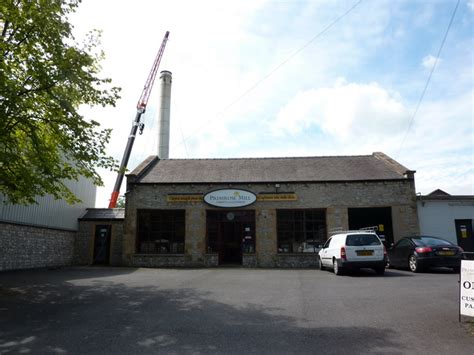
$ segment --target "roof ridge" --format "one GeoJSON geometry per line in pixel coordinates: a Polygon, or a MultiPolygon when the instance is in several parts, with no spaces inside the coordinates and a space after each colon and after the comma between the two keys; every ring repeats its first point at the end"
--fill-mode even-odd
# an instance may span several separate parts
{"type": "Polygon", "coordinates": [[[256,160],[287,159],[293,159],[291,160],[297,159],[320,158],[354,158],[367,157],[371,157],[374,155],[328,155],[326,156],[298,156],[276,157],[245,157],[223,158],[180,158],[160,159],[161,162],[166,161],[179,161],[194,160],[192,161],[205,160],[211,161],[220,160],[256,160]]]}
{"type": "Polygon", "coordinates": [[[158,161],[160,161],[159,157],[156,155],[150,155],[141,163],[126,176],[134,176],[137,178],[139,178],[147,171],[152,167],[156,165],[158,161]]]}

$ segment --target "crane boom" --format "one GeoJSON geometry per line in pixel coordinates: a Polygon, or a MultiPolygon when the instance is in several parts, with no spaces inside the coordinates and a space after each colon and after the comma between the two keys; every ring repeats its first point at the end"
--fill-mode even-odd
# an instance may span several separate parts
{"type": "Polygon", "coordinates": [[[161,45],[150,72],[146,82],[142,93],[137,104],[137,110],[145,109],[152,89],[161,60],[166,44],[169,35],[169,31],[167,31],[164,37],[161,45]]]}
{"type": "Polygon", "coordinates": [[[136,135],[137,129],[140,128],[140,135],[143,129],[143,123],[140,123],[141,117],[146,110],[146,108],[161,60],[169,35],[169,31],[167,31],[164,37],[147,79],[140,97],[137,104],[137,111],[130,133],[117,176],[113,191],[109,203],[109,208],[115,208],[124,176],[131,153],[136,135]]]}

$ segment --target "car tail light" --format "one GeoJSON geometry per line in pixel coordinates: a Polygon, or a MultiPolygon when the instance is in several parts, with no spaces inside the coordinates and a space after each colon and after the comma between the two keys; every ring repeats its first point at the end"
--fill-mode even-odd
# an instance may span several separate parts
{"type": "Polygon", "coordinates": [[[415,250],[417,253],[428,253],[433,251],[431,247],[419,247],[415,248],[415,250]]]}
{"type": "Polygon", "coordinates": [[[384,252],[384,256],[387,256],[387,251],[385,245],[383,248],[384,252]]]}
{"type": "Polygon", "coordinates": [[[347,260],[346,252],[345,247],[341,247],[340,253],[341,255],[341,259],[347,260]]]}

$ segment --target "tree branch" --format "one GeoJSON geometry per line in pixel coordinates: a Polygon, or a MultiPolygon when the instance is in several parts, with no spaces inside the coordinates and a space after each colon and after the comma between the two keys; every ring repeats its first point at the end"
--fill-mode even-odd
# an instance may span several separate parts
{"type": "Polygon", "coordinates": [[[5,37],[6,35],[6,33],[8,29],[10,23],[7,19],[4,23],[4,25],[2,33],[2,35],[0,36],[5,37]]]}
{"type": "Polygon", "coordinates": [[[35,92],[49,90],[53,88],[53,87],[59,82],[55,81],[50,84],[32,89],[20,91],[16,96],[19,97],[24,95],[27,94],[35,92]]]}

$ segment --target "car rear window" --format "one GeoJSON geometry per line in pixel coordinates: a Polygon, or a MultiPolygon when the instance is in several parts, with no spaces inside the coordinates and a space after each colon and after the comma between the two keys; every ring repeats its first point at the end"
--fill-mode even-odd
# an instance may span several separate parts
{"type": "Polygon", "coordinates": [[[454,245],[448,241],[445,240],[432,237],[420,237],[418,238],[414,238],[412,239],[414,243],[418,246],[432,246],[447,245],[449,246],[454,245]]]}
{"type": "Polygon", "coordinates": [[[379,239],[376,235],[372,234],[351,234],[353,235],[348,235],[346,239],[346,245],[349,246],[356,246],[375,245],[380,245],[381,243],[379,239]]]}

